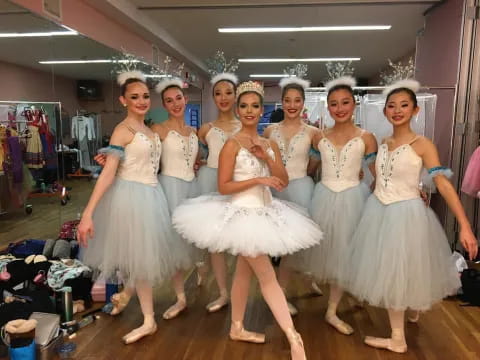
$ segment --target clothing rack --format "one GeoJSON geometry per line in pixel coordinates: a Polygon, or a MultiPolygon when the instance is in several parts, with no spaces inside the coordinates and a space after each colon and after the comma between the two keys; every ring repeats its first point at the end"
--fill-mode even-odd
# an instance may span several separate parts
{"type": "MultiPolygon", "coordinates": [[[[54,135],[58,122],[61,130],[61,122],[55,115],[57,110],[61,113],[62,106],[60,102],[56,102],[20,101],[16,101],[8,100],[6,101],[0,101],[0,105],[12,107],[12,111],[17,117],[22,116],[26,116],[22,112],[29,111],[35,112],[35,119],[38,119],[37,123],[41,126],[46,126],[47,135],[49,149],[53,148],[55,150],[48,152],[48,159],[52,160],[55,154],[55,163],[50,163],[47,161],[43,170],[53,172],[58,165],[58,161],[63,161],[63,159],[57,160],[57,156],[56,149],[61,142],[61,138],[54,135]],[[53,113],[46,110],[47,105],[53,105],[52,108],[53,113]],[[49,164],[54,167],[48,168],[49,164]],[[56,125],[53,129],[51,125],[56,125]],[[50,121],[55,118],[54,122],[50,121]]],[[[23,193],[18,195],[19,201],[14,202],[15,205],[23,203],[24,210],[28,214],[32,213],[33,209],[32,205],[27,203],[27,199],[42,197],[54,197],[58,196],[62,205],[66,204],[69,197],[65,187],[61,184],[61,180],[58,175],[58,170],[57,168],[55,179],[52,183],[51,192],[32,192],[28,194],[23,193]]],[[[28,118],[8,118],[8,120],[0,120],[0,126],[9,127],[17,132],[16,136],[20,138],[31,138],[33,134],[24,133],[27,129],[19,129],[18,124],[27,125],[33,122],[28,118]]],[[[5,209],[0,209],[0,214],[6,214],[5,209]]],[[[34,173],[35,169],[30,171],[34,173]]],[[[26,166],[24,162],[22,166],[26,166]]]]}

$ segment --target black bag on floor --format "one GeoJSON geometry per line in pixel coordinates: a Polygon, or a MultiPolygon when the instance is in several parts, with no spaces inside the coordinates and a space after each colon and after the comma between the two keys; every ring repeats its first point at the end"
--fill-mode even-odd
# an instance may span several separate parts
{"type": "Polygon", "coordinates": [[[461,297],[462,300],[469,303],[471,305],[480,306],[480,271],[475,269],[467,269],[462,272],[461,279],[463,295],[461,297]]]}

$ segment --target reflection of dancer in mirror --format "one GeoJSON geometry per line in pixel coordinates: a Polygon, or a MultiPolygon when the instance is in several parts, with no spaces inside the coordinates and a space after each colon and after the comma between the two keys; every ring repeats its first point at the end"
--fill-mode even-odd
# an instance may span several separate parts
{"type": "Polygon", "coordinates": [[[408,320],[418,321],[418,311],[425,311],[446,296],[454,294],[461,285],[444,230],[433,211],[424,204],[419,193],[420,174],[424,166],[430,175],[426,180],[435,185],[456,217],[460,227],[459,238],[471,259],[477,255],[478,245],[455,189],[448,180],[451,170],[441,167],[436,146],[428,139],[413,132],[410,126],[411,119],[419,112],[416,94],[420,85],[414,80],[403,80],[386,89],[385,116],[393,126],[393,134],[384,140],[379,148],[376,163],[376,185],[374,194],[370,196],[352,241],[352,250],[349,262],[348,290],[360,300],[366,300],[369,304],[387,309],[391,328],[390,338],[366,337],[365,341],[368,345],[400,353],[407,351],[404,329],[405,310],[410,310],[408,320]]]}
{"type": "MultiPolygon", "coordinates": [[[[236,118],[234,113],[235,99],[235,91],[238,83],[238,79],[233,73],[219,73],[210,80],[213,87],[213,98],[218,111],[218,116],[215,121],[209,122],[202,126],[198,133],[201,147],[206,157],[206,166],[202,166],[199,171],[198,176],[199,189],[201,194],[206,194],[218,191],[217,178],[218,174],[218,161],[220,152],[228,138],[238,131],[241,127],[241,123],[236,118]]],[[[229,301],[226,276],[227,272],[225,257],[223,253],[210,253],[210,260],[220,294],[218,298],[207,305],[208,312],[215,312],[221,309],[227,305],[229,301]]]]}
{"type": "MultiPolygon", "coordinates": [[[[265,130],[264,137],[276,142],[280,150],[282,161],[288,173],[289,183],[287,187],[280,192],[273,190],[273,195],[283,200],[291,201],[309,210],[314,187],[313,179],[307,175],[313,173],[318,165],[318,159],[311,157],[311,142],[318,129],[305,123],[302,119],[302,112],[304,108],[305,96],[305,89],[309,87],[309,81],[296,77],[290,77],[280,80],[280,86],[282,90],[282,107],[284,116],[281,122],[271,125],[265,130]]],[[[285,293],[290,276],[290,267],[288,263],[288,258],[283,258],[280,263],[279,274],[279,282],[285,293]]],[[[312,289],[318,296],[323,294],[311,277],[306,277],[312,289]]],[[[288,302],[290,314],[295,316],[298,311],[294,305],[288,302]]]]}
{"type": "Polygon", "coordinates": [[[352,327],[337,316],[337,308],[343,296],[347,270],[349,269],[348,256],[351,249],[351,239],[360,219],[368,196],[370,192],[368,186],[360,181],[360,173],[365,159],[369,164],[370,170],[374,175],[374,161],[377,150],[377,143],[375,137],[370,133],[355,126],[353,119],[356,104],[353,91],[355,80],[350,77],[342,77],[326,83],[327,91],[327,104],[330,115],[335,122],[332,128],[317,133],[313,141],[314,148],[320,152],[322,169],[321,181],[316,184],[311,206],[311,216],[321,227],[325,234],[325,238],[322,243],[300,254],[292,259],[296,266],[311,273],[319,281],[328,283],[330,287],[329,300],[325,320],[342,334],[348,335],[353,333],[352,327]]]}
{"type": "Polygon", "coordinates": [[[161,282],[170,277],[176,268],[179,258],[172,246],[174,235],[171,225],[167,201],[157,176],[162,147],[159,136],[144,125],[144,118],[150,107],[150,94],[143,75],[137,72],[119,74],[119,83],[121,87],[120,101],[128,112],[126,118],[116,126],[111,138],[110,145],[102,151],[106,156],[105,165],[83,214],[78,230],[78,239],[83,246],[87,246],[83,259],[86,264],[100,270],[103,278],[115,277],[119,270],[126,286],[124,292],[112,296],[113,309],[112,315],[118,314],[124,309],[136,289],[144,318],[143,325],[124,336],[123,341],[128,344],[154,333],[157,327],[154,317],[152,286],[161,282]]]}
{"type": "Polygon", "coordinates": [[[280,152],[275,142],[262,139],[257,132],[257,126],[262,114],[263,106],[263,87],[257,83],[247,82],[240,85],[237,90],[237,112],[243,128],[225,144],[220,154],[218,174],[218,188],[220,193],[231,196],[213,195],[206,195],[187,201],[176,209],[173,215],[174,226],[185,238],[201,248],[207,249],[211,252],[228,252],[238,256],[232,287],[232,324],[230,330],[230,338],[234,340],[261,343],[265,342],[265,335],[246,331],[243,324],[252,274],[257,277],[263,295],[274,316],[290,342],[292,360],[306,359],[301,337],[295,330],[288,308],[285,296],[278,283],[268,255],[275,256],[284,255],[312,246],[320,241],[322,234],[317,225],[306,216],[297,211],[294,205],[272,198],[270,187],[280,191],[288,184],[288,175],[282,163],[280,152]],[[204,217],[198,217],[199,213],[209,214],[204,217]]]}

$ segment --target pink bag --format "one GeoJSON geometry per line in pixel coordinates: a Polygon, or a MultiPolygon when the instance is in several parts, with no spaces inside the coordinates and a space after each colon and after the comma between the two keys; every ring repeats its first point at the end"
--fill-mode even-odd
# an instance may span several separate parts
{"type": "Polygon", "coordinates": [[[473,197],[478,197],[480,190],[480,146],[474,152],[471,157],[466,170],[463,181],[461,191],[473,197]]]}
{"type": "Polygon", "coordinates": [[[97,281],[93,286],[91,292],[92,298],[94,302],[105,302],[106,300],[106,285],[104,281],[97,281]]]}

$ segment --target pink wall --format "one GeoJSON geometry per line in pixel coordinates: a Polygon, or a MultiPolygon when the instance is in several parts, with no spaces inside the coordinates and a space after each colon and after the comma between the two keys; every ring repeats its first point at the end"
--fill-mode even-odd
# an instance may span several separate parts
{"type": "MultiPolygon", "coordinates": [[[[426,17],[425,33],[418,37],[417,43],[416,66],[416,77],[423,85],[428,86],[455,87],[457,83],[460,57],[460,45],[462,29],[462,22],[463,0],[447,0],[429,13],[426,17]]],[[[451,132],[454,120],[453,116],[454,96],[454,90],[437,90],[433,89],[429,91],[438,95],[436,118],[434,129],[434,141],[438,146],[442,163],[448,166],[450,159],[450,152],[451,132]]]]}
{"type": "MultiPolygon", "coordinates": [[[[416,78],[425,86],[453,87],[457,86],[460,57],[460,47],[463,22],[462,17],[464,0],[447,0],[429,13],[426,17],[424,33],[417,38],[416,66],[416,78]]],[[[437,147],[442,165],[450,166],[450,159],[452,135],[452,129],[454,122],[454,115],[455,91],[448,89],[436,90],[431,88],[430,92],[438,95],[434,129],[430,129],[429,133],[433,133],[433,140],[437,147]]],[[[446,203],[438,196],[433,196],[432,206],[443,220],[446,213],[446,203]]]]}
{"type": "Polygon", "coordinates": [[[76,96],[76,83],[74,80],[59,76],[52,77],[51,73],[20,66],[10,63],[0,62],[0,77],[2,80],[0,83],[0,100],[13,101],[43,101],[50,102],[61,101],[64,108],[69,112],[73,111],[78,108],[78,102],[76,96]]]}

